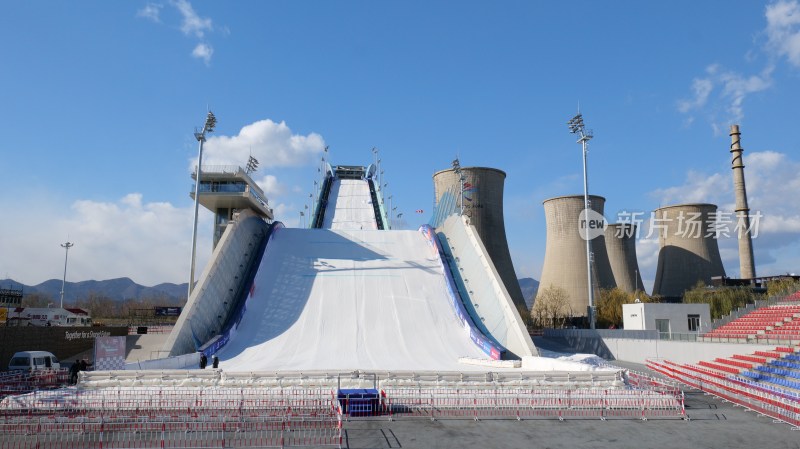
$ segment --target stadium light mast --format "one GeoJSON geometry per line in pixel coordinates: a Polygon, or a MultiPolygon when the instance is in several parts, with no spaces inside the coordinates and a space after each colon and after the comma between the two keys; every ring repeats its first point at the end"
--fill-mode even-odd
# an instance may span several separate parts
{"type": "Polygon", "coordinates": [[[463,208],[464,182],[465,178],[461,169],[460,162],[457,157],[452,163],[452,165],[454,172],[459,178],[459,188],[460,186],[459,193],[460,191],[459,200],[459,215],[463,215],[463,208]]]}
{"type": "Polygon", "coordinates": [[[190,276],[188,288],[187,301],[191,295],[194,285],[195,271],[196,249],[199,203],[199,188],[201,180],[201,173],[203,149],[203,145],[206,140],[206,134],[214,131],[216,124],[216,119],[213,113],[209,111],[203,127],[200,132],[195,131],[194,135],[199,143],[198,157],[198,161],[196,169],[196,173],[194,197],[194,217],[193,222],[192,245],[190,269],[190,276]]]}
{"type": "Polygon", "coordinates": [[[586,130],[582,115],[579,111],[578,114],[567,122],[570,132],[579,136],[577,143],[582,144],[583,166],[584,194],[584,216],[587,223],[584,224],[584,239],[586,243],[587,272],[588,288],[588,307],[587,311],[589,316],[590,328],[595,330],[596,322],[594,300],[594,292],[592,278],[592,257],[591,242],[589,235],[588,217],[590,205],[588,193],[587,159],[588,147],[588,141],[593,138],[593,134],[591,130],[586,130]]]}
{"type": "Polygon", "coordinates": [[[60,308],[64,309],[63,308],[64,297],[65,289],[65,283],[67,270],[68,252],[70,248],[75,244],[68,241],[66,243],[59,245],[65,249],[65,260],[64,273],[62,283],[62,288],[60,294],[60,308]]]}

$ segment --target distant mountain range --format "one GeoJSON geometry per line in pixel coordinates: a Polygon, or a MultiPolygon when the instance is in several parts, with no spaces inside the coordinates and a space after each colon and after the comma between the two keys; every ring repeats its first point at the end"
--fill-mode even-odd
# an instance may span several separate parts
{"type": "Polygon", "coordinates": [[[526,304],[530,310],[534,301],[534,299],[539,287],[539,281],[532,278],[524,278],[518,279],[526,304]]]}
{"type": "MultiPolygon", "coordinates": [[[[77,282],[66,282],[65,287],[65,302],[73,302],[79,299],[85,299],[92,295],[97,295],[120,301],[131,299],[162,297],[177,300],[185,300],[188,284],[163,283],[150,287],[140,285],[128,278],[118,278],[101,281],[92,280],[77,282]]],[[[2,279],[0,283],[0,289],[10,288],[23,290],[23,295],[35,293],[51,296],[54,300],[58,300],[60,296],[62,280],[52,279],[36,285],[28,286],[10,279],[2,279]]],[[[531,307],[539,285],[538,281],[532,278],[523,278],[518,280],[527,305],[531,307]]]]}
{"type": "MultiPolygon", "coordinates": [[[[84,299],[94,294],[121,301],[131,299],[162,297],[179,300],[185,299],[189,283],[180,284],[164,283],[149,287],[143,286],[134,282],[129,278],[119,278],[100,281],[92,280],[76,282],[66,282],[64,290],[64,302],[73,302],[78,299],[84,299]]],[[[10,288],[23,290],[23,295],[35,293],[51,296],[55,300],[60,299],[62,280],[52,279],[36,285],[25,285],[10,279],[2,279],[0,283],[0,289],[10,288]]]]}

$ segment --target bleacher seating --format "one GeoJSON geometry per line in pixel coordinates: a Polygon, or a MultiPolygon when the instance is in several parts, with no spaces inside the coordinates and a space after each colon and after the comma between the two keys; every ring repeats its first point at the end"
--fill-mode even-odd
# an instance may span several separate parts
{"type": "Polygon", "coordinates": [[[800,425],[800,352],[800,347],[789,347],[781,346],[772,351],[757,351],[751,355],[735,355],[725,358],[716,358],[713,362],[700,361],[696,364],[681,364],[665,360],[647,360],[648,367],[667,376],[694,387],[748,407],[796,426],[800,425]]]}
{"type": "Polygon", "coordinates": [[[713,361],[700,361],[696,364],[677,364],[667,361],[668,363],[686,370],[712,377],[723,379],[739,379],[746,378],[761,384],[766,384],[779,391],[785,393],[800,394],[800,352],[800,348],[778,347],[773,351],[757,351],[751,355],[736,355],[726,358],[717,358],[713,361]]]}
{"type": "Polygon", "coordinates": [[[778,304],[759,308],[728,323],[718,327],[703,335],[707,337],[730,338],[736,339],[777,340],[785,340],[789,341],[800,340],[800,304],[796,304],[800,299],[800,291],[781,299],[778,304]]]}

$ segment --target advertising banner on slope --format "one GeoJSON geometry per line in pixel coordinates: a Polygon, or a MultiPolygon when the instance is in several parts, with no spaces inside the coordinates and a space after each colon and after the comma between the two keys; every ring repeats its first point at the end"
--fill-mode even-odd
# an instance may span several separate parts
{"type": "Polygon", "coordinates": [[[492,343],[480,330],[476,328],[465,308],[449,268],[445,260],[446,256],[441,248],[433,228],[428,225],[423,225],[418,229],[426,238],[433,251],[438,254],[446,280],[446,286],[451,305],[457,317],[461,322],[465,329],[469,337],[473,342],[478,347],[493,360],[500,360],[505,349],[492,343]]]}

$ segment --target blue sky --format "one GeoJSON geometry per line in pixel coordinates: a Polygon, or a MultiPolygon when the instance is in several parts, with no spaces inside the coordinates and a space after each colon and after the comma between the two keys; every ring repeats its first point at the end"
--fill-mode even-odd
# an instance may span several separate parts
{"type": "MultiPolygon", "coordinates": [[[[0,224],[0,275],[31,284],[63,276],[63,242],[72,240],[68,280],[103,279],[127,276],[142,284],[188,281],[192,212],[190,168],[198,150],[192,134],[211,107],[219,125],[206,147],[206,162],[244,165],[250,152],[262,162],[254,178],[264,187],[279,219],[293,226],[312,187],[323,146],[329,145],[332,163],[368,165],[377,146],[391,194],[411,229],[428,220],[433,201],[432,174],[459,156],[463,166],[491,166],[506,171],[505,218],[513,261],[519,276],[539,277],[545,248],[544,198],[582,192],[580,147],[565,125],[579,107],[594,134],[589,155],[590,192],[607,197],[606,214],[612,220],[620,210],[649,212],[661,205],[702,201],[733,209],[727,127],[740,123],[751,209],[764,213],[755,247],[759,275],[800,272],[800,144],[795,136],[800,72],[800,6],[797,1],[761,2],[521,2],[261,2],[162,1],[13,2],[0,17],[0,131],[0,189],[4,219],[0,224]]],[[[653,285],[658,243],[643,237],[637,244],[646,286],[653,285]]],[[[210,255],[210,213],[201,215],[199,267],[210,255]]],[[[719,241],[728,275],[738,275],[735,239],[719,241]]]]}

